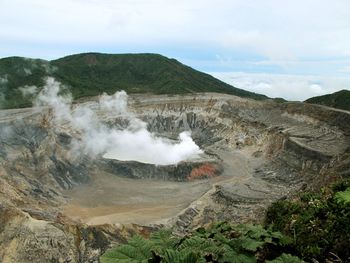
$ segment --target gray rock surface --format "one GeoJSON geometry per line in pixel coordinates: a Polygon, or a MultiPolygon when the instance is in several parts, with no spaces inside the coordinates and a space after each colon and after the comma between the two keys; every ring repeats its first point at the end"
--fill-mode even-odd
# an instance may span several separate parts
{"type": "MultiPolygon", "coordinates": [[[[148,234],[152,228],[165,225],[180,233],[184,233],[196,227],[208,224],[216,220],[228,220],[232,222],[261,222],[267,206],[275,200],[289,196],[301,189],[317,187],[328,178],[328,174],[348,174],[350,169],[350,116],[349,112],[300,103],[287,103],[279,104],[267,101],[254,101],[224,94],[172,95],[134,95],[129,98],[129,104],[133,113],[148,124],[148,129],[156,134],[173,139],[182,131],[191,130],[193,139],[205,152],[209,159],[196,162],[185,162],[176,166],[158,167],[135,162],[125,162],[106,160],[99,156],[93,158],[86,155],[71,156],[71,139],[79,139],[79,134],[70,125],[51,125],[47,110],[20,109],[0,111],[0,262],[97,262],[100,255],[111,245],[122,242],[133,233],[148,234]],[[72,195],[87,186],[94,189],[102,173],[107,173],[110,181],[119,180],[114,191],[120,186],[119,194],[126,203],[122,206],[114,199],[108,202],[102,198],[113,196],[113,192],[104,192],[107,188],[96,189],[102,195],[100,204],[82,205],[90,193],[72,195]],[[216,177],[190,183],[188,177],[192,171],[208,163],[217,166],[216,177]],[[122,207],[130,209],[122,215],[130,224],[119,224],[108,216],[122,207]],[[80,218],[73,217],[63,208],[75,201],[82,214],[80,218]],[[85,219],[90,210],[98,211],[100,217],[98,225],[85,219]],[[132,196],[126,195],[139,192],[145,197],[136,200],[138,206],[134,205],[132,196]],[[144,181],[148,191],[143,192],[134,187],[141,187],[144,181]],[[143,222],[145,226],[133,225],[133,220],[143,222]],[[148,213],[158,216],[160,220],[150,219],[148,213]],[[142,211],[143,202],[149,205],[142,211]],[[177,190],[186,189],[186,194],[177,190]],[[166,198],[167,193],[175,198],[166,198]],[[78,195],[84,200],[76,200],[78,195]]],[[[99,117],[111,126],[123,127],[128,123],[119,116],[107,115],[100,110],[99,117]]],[[[96,109],[94,100],[82,102],[96,109]]]]}

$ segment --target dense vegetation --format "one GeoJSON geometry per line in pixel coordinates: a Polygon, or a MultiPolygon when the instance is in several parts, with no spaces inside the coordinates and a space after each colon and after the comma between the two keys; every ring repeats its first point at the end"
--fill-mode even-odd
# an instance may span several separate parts
{"type": "Polygon", "coordinates": [[[305,102],[323,105],[327,106],[341,109],[348,110],[350,111],[350,91],[348,90],[342,90],[334,93],[321,96],[313,97],[306,100],[305,102]]]}
{"type": "Polygon", "coordinates": [[[3,108],[20,107],[31,106],[31,97],[23,97],[19,88],[26,86],[33,86],[41,87],[44,83],[46,76],[52,76],[64,84],[68,86],[75,98],[98,95],[103,92],[112,93],[122,89],[130,93],[179,94],[197,92],[216,92],[229,94],[256,99],[267,99],[268,97],[233,87],[207,74],[200,72],[182,64],[174,59],[170,59],[160,55],[154,54],[114,54],[86,53],[66,57],[51,61],[13,57],[0,59],[0,93],[2,96],[0,104],[3,108]]]}
{"type": "Polygon", "coordinates": [[[19,57],[11,57],[11,58],[0,59],[0,108],[13,108],[29,106],[31,105],[31,97],[27,97],[23,96],[20,87],[36,86],[40,87],[44,85],[44,78],[49,74],[46,72],[50,72],[50,67],[49,62],[43,60],[35,59],[27,59],[19,57]]]}
{"type": "Polygon", "coordinates": [[[329,262],[350,262],[350,180],[345,179],[338,182],[331,187],[323,187],[319,193],[303,193],[293,200],[281,200],[275,203],[269,208],[266,219],[268,225],[272,226],[273,230],[282,232],[286,235],[293,239],[293,247],[299,256],[309,260],[315,259],[321,262],[331,259],[329,262]]]}
{"type": "Polygon", "coordinates": [[[116,263],[159,262],[174,263],[217,262],[240,263],[266,262],[277,263],[299,263],[304,262],[298,258],[281,252],[287,249],[291,241],[279,232],[274,232],[269,229],[265,229],[261,226],[247,225],[240,225],[234,226],[224,222],[214,225],[208,229],[200,228],[195,231],[191,234],[184,237],[173,235],[170,231],[164,230],[154,233],[148,240],[139,236],[135,236],[129,240],[127,244],[120,246],[105,253],[101,259],[101,263],[116,263]]]}

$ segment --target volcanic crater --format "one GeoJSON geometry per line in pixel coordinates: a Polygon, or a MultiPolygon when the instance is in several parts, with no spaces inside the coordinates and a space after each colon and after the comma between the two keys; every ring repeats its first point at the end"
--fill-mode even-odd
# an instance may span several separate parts
{"type": "MultiPolygon", "coordinates": [[[[287,197],[301,189],[318,187],[343,156],[349,153],[350,137],[350,116],[348,112],[318,106],[299,103],[278,103],[271,101],[255,101],[230,95],[211,93],[185,95],[131,95],[128,100],[129,110],[138,118],[147,124],[147,128],[152,134],[176,141],[181,132],[190,131],[193,139],[203,152],[198,158],[182,161],[176,164],[160,165],[130,160],[117,160],[106,158],[101,154],[93,158],[84,154],[73,156],[70,150],[72,141],[81,135],[66,122],[59,126],[50,124],[50,109],[44,108],[40,111],[31,108],[0,111],[0,178],[1,222],[0,251],[19,260],[27,260],[31,257],[36,260],[51,258],[70,259],[75,262],[93,262],[111,244],[119,243],[132,233],[145,231],[162,226],[173,227],[174,231],[182,233],[217,220],[228,220],[238,222],[261,222],[268,204],[280,198],[287,197]],[[31,250],[26,253],[19,253],[29,242],[31,250]],[[58,242],[61,246],[51,246],[52,242],[58,242]]],[[[77,103],[86,105],[97,111],[98,117],[111,127],[121,127],[126,124],[124,118],[96,109],[96,100],[92,98],[77,103]]]]}

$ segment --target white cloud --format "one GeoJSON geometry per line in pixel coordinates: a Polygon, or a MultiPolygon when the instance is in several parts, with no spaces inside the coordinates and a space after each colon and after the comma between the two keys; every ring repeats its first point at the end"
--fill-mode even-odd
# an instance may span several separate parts
{"type": "Polygon", "coordinates": [[[246,0],[180,0],[176,1],[164,0],[134,0],[130,1],[110,0],[52,0],[0,0],[0,57],[14,55],[28,56],[51,59],[70,54],[91,51],[97,51],[111,53],[140,52],[150,52],[163,53],[181,60],[200,70],[213,71],[275,72],[290,75],[329,75],[329,82],[325,78],[310,77],[311,81],[303,77],[288,80],[273,76],[269,80],[266,76],[260,83],[245,84],[247,80],[240,80],[243,84],[238,83],[241,88],[251,88],[271,96],[281,96],[292,99],[301,99],[318,94],[349,87],[348,83],[345,79],[349,73],[350,51],[350,0],[299,0],[291,1],[269,0],[262,1],[246,0]]]}
{"type": "Polygon", "coordinates": [[[327,77],[307,75],[302,76],[298,75],[264,74],[259,74],[236,72],[226,72],[222,73],[210,73],[214,76],[238,88],[239,88],[258,93],[264,94],[270,97],[281,97],[290,100],[296,100],[303,101],[311,97],[335,92],[342,89],[350,89],[350,77],[327,77]]]}
{"type": "Polygon", "coordinates": [[[1,20],[0,35],[4,38],[9,39],[30,41],[61,44],[62,43],[81,44],[87,41],[90,43],[134,43],[143,39],[154,44],[154,40],[168,38],[172,36],[179,37],[188,22],[188,15],[187,6],[184,1],[174,2],[170,4],[160,0],[142,1],[88,1],[70,0],[54,1],[34,0],[30,1],[12,0],[3,0],[2,3],[0,22],[1,20]]]}
{"type": "Polygon", "coordinates": [[[252,51],[256,53],[264,56],[273,61],[288,60],[292,60],[296,59],[294,51],[290,44],[275,36],[269,32],[263,32],[255,30],[253,31],[244,31],[230,30],[223,33],[218,39],[222,45],[223,45],[227,48],[244,49],[248,51],[252,51]]]}
{"type": "Polygon", "coordinates": [[[298,0],[287,2],[276,0],[257,1],[237,0],[232,1],[218,0],[195,0],[191,1],[183,0],[174,1],[166,0],[135,0],[131,1],[93,0],[88,1],[76,0],[47,1],[42,0],[2,0],[0,4],[0,37],[7,42],[29,43],[82,45],[87,43],[105,46],[128,44],[133,44],[141,47],[147,45],[159,45],[171,48],[181,45],[210,45],[218,49],[222,48],[239,50],[246,49],[257,53],[270,59],[293,58],[299,58],[305,56],[337,56],[349,55],[350,35],[350,2],[346,0],[314,0],[306,1],[298,0]]]}
{"type": "Polygon", "coordinates": [[[346,66],[342,68],[338,71],[341,73],[343,73],[350,74],[350,66],[346,66]]]}

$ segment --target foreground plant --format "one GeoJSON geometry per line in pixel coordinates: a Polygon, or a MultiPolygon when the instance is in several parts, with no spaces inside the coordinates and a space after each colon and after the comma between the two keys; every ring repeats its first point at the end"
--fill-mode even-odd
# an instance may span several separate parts
{"type": "Polygon", "coordinates": [[[280,253],[292,241],[279,232],[276,232],[258,225],[242,225],[234,226],[225,222],[214,225],[208,229],[200,228],[195,231],[190,235],[183,237],[176,236],[167,230],[162,230],[153,234],[149,239],[145,239],[139,236],[135,236],[129,240],[127,244],[119,246],[106,252],[101,259],[101,263],[116,263],[159,262],[174,263],[217,262],[242,263],[265,262],[279,263],[284,262],[298,263],[303,262],[299,258],[289,255],[280,253]]]}
{"type": "Polygon", "coordinates": [[[272,226],[275,231],[280,231],[292,238],[293,242],[292,246],[298,255],[310,261],[327,262],[350,262],[350,187],[349,189],[350,180],[343,180],[331,187],[325,188],[319,193],[304,193],[294,200],[281,200],[276,202],[269,208],[266,219],[268,225],[272,226]]]}

